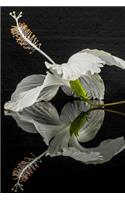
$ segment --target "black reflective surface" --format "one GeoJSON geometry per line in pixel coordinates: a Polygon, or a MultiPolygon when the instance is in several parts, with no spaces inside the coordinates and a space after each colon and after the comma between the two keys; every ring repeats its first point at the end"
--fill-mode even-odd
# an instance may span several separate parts
{"type": "MultiPolygon", "coordinates": [[[[21,79],[31,74],[45,73],[44,60],[37,52],[30,55],[23,49],[18,46],[12,38],[9,31],[10,26],[14,23],[7,13],[13,10],[20,11],[21,9],[24,13],[23,20],[31,26],[33,31],[38,37],[43,44],[43,48],[56,62],[61,63],[65,62],[74,53],[85,48],[96,48],[105,50],[124,59],[125,39],[124,40],[125,30],[125,8],[2,8],[2,105],[9,99],[17,84],[21,79]]],[[[46,158],[40,167],[29,180],[25,186],[25,192],[109,192],[124,192],[124,186],[123,181],[125,177],[124,168],[125,170],[125,150],[112,159],[110,162],[100,165],[86,165],[67,157],[46,158]]],[[[19,128],[16,123],[11,117],[4,116],[2,107],[2,192],[11,192],[11,188],[13,185],[12,177],[11,176],[13,169],[17,164],[21,160],[30,152],[38,155],[47,148],[39,134],[32,134],[26,133],[19,128]]],[[[105,100],[106,102],[122,100],[125,99],[125,72],[114,67],[110,67],[106,66],[102,71],[101,75],[105,82],[106,89],[105,100]]],[[[114,138],[122,136],[125,136],[125,118],[119,115],[109,113],[105,113],[105,117],[104,122],[96,137],[91,141],[83,145],[86,147],[96,146],[102,141],[109,138],[114,138]]],[[[65,103],[69,101],[73,101],[73,98],[67,96],[60,90],[57,95],[52,101],[56,108],[60,112],[65,103]]],[[[125,112],[125,105],[113,107],[113,108],[122,112],[125,112]]]]}

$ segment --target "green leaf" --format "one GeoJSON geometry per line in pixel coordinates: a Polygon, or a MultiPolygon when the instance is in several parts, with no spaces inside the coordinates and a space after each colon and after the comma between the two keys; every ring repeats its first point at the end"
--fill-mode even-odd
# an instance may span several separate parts
{"type": "Polygon", "coordinates": [[[87,120],[88,112],[83,112],[85,113],[80,113],[80,115],[78,115],[78,117],[71,123],[70,130],[70,134],[72,137],[73,133],[75,136],[78,136],[79,130],[82,128],[86,121],[87,120]]]}
{"type": "Polygon", "coordinates": [[[80,80],[78,79],[74,81],[70,81],[70,86],[72,90],[75,94],[76,95],[79,97],[80,97],[80,99],[85,101],[89,100],[89,98],[87,92],[83,86],[80,80]]]}

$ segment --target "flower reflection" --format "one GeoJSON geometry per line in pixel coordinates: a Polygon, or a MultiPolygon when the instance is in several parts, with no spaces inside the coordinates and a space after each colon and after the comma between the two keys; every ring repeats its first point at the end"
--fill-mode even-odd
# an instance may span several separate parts
{"type": "Polygon", "coordinates": [[[60,116],[59,114],[54,106],[49,102],[41,102],[37,103],[30,107],[26,108],[21,112],[10,112],[6,111],[6,115],[11,115],[16,121],[18,125],[22,129],[27,132],[38,133],[43,137],[43,139],[47,146],[47,150],[43,153],[37,157],[36,157],[30,162],[25,166],[25,170],[21,171],[21,175],[17,173],[17,177],[18,181],[16,185],[16,189],[21,184],[22,189],[22,185],[19,181],[24,179],[21,177],[27,169],[36,163],[44,156],[48,156],[52,157],[59,156],[67,156],[87,164],[97,164],[106,162],[110,160],[114,156],[120,152],[125,148],[125,141],[123,137],[121,137],[114,139],[108,139],[100,143],[99,146],[92,148],[87,148],[83,147],[81,143],[90,141],[95,137],[102,125],[104,118],[105,113],[103,109],[91,109],[89,104],[82,101],[77,101],[77,100],[71,103],[66,103],[62,110],[60,116]]]}

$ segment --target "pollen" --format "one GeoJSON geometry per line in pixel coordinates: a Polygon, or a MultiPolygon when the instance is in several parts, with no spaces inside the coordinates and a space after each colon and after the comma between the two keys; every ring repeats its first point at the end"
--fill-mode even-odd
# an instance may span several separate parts
{"type": "Polygon", "coordinates": [[[37,47],[40,48],[41,44],[40,42],[39,44],[39,40],[36,37],[28,27],[28,25],[24,23],[19,23],[18,25],[20,26],[12,26],[10,31],[11,31],[12,36],[15,38],[17,43],[25,49],[29,50],[30,55],[35,49],[34,50],[33,46],[30,45],[30,42],[37,47]]]}

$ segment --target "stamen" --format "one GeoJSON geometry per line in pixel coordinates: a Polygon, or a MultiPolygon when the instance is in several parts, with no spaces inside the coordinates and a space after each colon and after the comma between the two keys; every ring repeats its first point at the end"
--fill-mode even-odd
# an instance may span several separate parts
{"type": "Polygon", "coordinates": [[[46,153],[48,151],[46,151],[40,155],[37,157],[36,157],[32,154],[33,155],[29,157],[25,157],[23,161],[19,162],[16,168],[15,167],[12,173],[12,176],[14,180],[17,180],[16,184],[13,186],[12,191],[17,192],[18,189],[24,190],[23,188],[23,184],[27,182],[28,178],[29,179],[39,166],[39,162],[40,163],[42,162],[41,157],[43,157],[46,153]]]}
{"type": "MultiPolygon", "coordinates": [[[[19,31],[17,26],[12,26],[11,31],[12,36],[15,38],[17,43],[25,49],[29,50],[30,52],[30,54],[35,50],[34,47],[31,46],[25,39],[25,38],[23,38],[19,31]]],[[[36,47],[40,48],[41,44],[32,32],[25,23],[19,23],[19,26],[26,38],[31,41],[36,47]]]]}
{"type": "Polygon", "coordinates": [[[16,12],[14,11],[12,12],[10,12],[9,15],[11,16],[16,20],[17,20],[22,17],[22,12],[20,12],[16,17],[16,12]]]}
{"type": "Polygon", "coordinates": [[[41,44],[36,37],[28,27],[25,23],[20,23],[18,22],[19,18],[23,17],[22,16],[22,12],[20,12],[17,16],[15,11],[9,13],[12,18],[15,19],[16,23],[16,26],[12,26],[11,31],[11,32],[13,36],[16,40],[18,44],[19,44],[25,49],[29,50],[30,52],[31,53],[36,50],[44,56],[53,64],[55,64],[55,63],[45,52],[40,49],[41,45],[41,44]]]}

